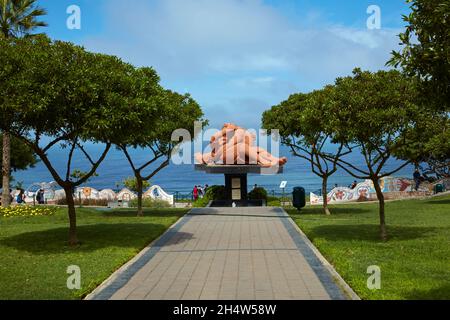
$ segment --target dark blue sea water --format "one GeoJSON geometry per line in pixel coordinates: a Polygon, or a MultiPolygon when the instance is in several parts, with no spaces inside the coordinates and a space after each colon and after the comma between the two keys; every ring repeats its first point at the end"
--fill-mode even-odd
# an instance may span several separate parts
{"type": "MultiPolygon", "coordinates": [[[[282,146],[280,154],[289,158],[283,174],[269,176],[249,175],[248,183],[250,187],[256,184],[265,187],[268,191],[282,192],[279,188],[281,181],[289,181],[285,192],[291,192],[293,187],[302,186],[310,193],[321,189],[321,179],[312,173],[310,164],[302,159],[292,156],[287,148],[282,146]]],[[[160,186],[170,193],[180,192],[185,193],[190,193],[194,185],[207,185],[224,184],[223,175],[212,175],[194,170],[194,165],[177,165],[171,164],[161,172],[150,182],[160,186]]],[[[118,150],[112,149],[97,171],[98,176],[91,179],[86,185],[100,190],[107,188],[116,189],[116,184],[133,175],[125,156],[118,150]]],[[[40,162],[33,168],[26,171],[14,173],[14,177],[17,182],[22,182],[25,188],[34,183],[54,181],[44,164],[40,162]]],[[[52,161],[60,174],[65,172],[68,151],[63,149],[54,149],[49,154],[52,161]]],[[[329,188],[337,184],[341,186],[349,186],[355,179],[342,170],[340,170],[329,179],[329,188]]],[[[76,153],[74,159],[72,168],[82,170],[87,168],[82,153],[76,153]]],[[[135,150],[131,153],[137,163],[143,163],[150,155],[149,151],[135,150]]],[[[401,177],[411,177],[414,169],[409,166],[394,175],[401,177]]],[[[99,155],[102,149],[101,145],[90,145],[86,148],[94,155],[99,155]]],[[[355,153],[349,159],[355,164],[363,166],[363,159],[359,154],[355,153]]],[[[387,164],[386,171],[390,171],[401,163],[394,160],[387,164]]]]}

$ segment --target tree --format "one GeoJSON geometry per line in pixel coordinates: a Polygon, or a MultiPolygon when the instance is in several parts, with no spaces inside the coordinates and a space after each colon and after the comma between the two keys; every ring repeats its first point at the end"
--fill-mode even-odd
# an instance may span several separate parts
{"type": "Polygon", "coordinates": [[[400,67],[406,75],[417,78],[419,84],[418,89],[420,93],[419,97],[422,110],[426,112],[428,119],[410,140],[411,150],[404,151],[399,155],[404,159],[412,161],[419,167],[424,163],[427,171],[438,176],[444,175],[450,171],[450,125],[449,115],[450,107],[450,38],[449,34],[450,16],[450,0],[407,0],[411,5],[411,13],[403,18],[407,24],[406,29],[399,37],[403,47],[401,51],[394,51],[388,65],[400,67]]]}
{"type": "Polygon", "coordinates": [[[405,135],[405,142],[403,147],[395,151],[395,156],[401,159],[412,162],[416,167],[421,169],[423,175],[429,179],[442,179],[450,176],[450,120],[447,114],[442,112],[437,112],[431,108],[421,107],[421,112],[417,115],[421,119],[417,123],[416,127],[405,135]]]}
{"type": "Polygon", "coordinates": [[[450,26],[450,0],[407,0],[411,5],[411,13],[403,18],[407,24],[405,32],[399,35],[403,49],[398,52],[396,51],[392,52],[392,58],[387,64],[397,67],[400,66],[407,75],[418,77],[421,81],[421,92],[426,105],[433,105],[436,109],[450,111],[450,61],[449,57],[450,47],[449,24],[450,26]]]}
{"type": "Polygon", "coordinates": [[[72,246],[78,243],[76,228],[76,215],[73,194],[75,188],[81,185],[94,175],[110,149],[113,141],[119,141],[128,137],[129,133],[134,131],[134,123],[138,122],[140,117],[136,97],[132,95],[136,70],[133,66],[124,63],[116,57],[86,52],[83,48],[64,42],[53,42],[44,36],[31,39],[0,40],[0,63],[0,75],[7,74],[14,66],[14,77],[2,79],[0,98],[7,100],[0,104],[0,114],[9,114],[9,119],[0,118],[0,129],[7,127],[11,133],[31,148],[39,157],[51,173],[52,177],[64,190],[67,198],[70,227],[69,232],[69,242],[72,246]],[[67,150],[67,159],[65,169],[59,173],[48,154],[50,149],[58,146],[67,150]],[[86,158],[86,167],[76,171],[84,174],[73,174],[72,162],[75,152],[80,154],[86,158]],[[85,145],[94,143],[101,146],[101,153],[89,152],[85,145]]]}
{"type": "Polygon", "coordinates": [[[264,113],[262,122],[265,129],[279,129],[282,140],[282,143],[290,147],[293,155],[308,161],[311,165],[311,171],[322,179],[323,208],[326,215],[330,215],[327,196],[328,192],[327,186],[329,177],[337,171],[338,167],[337,163],[339,159],[351,153],[351,149],[344,143],[330,144],[331,133],[326,123],[328,118],[330,117],[328,104],[332,103],[332,93],[334,89],[332,86],[328,86],[321,90],[315,91],[308,94],[295,94],[290,96],[288,100],[283,102],[279,105],[264,113]]]}
{"type": "Polygon", "coordinates": [[[29,36],[31,32],[40,27],[47,27],[46,23],[37,19],[47,14],[46,10],[37,5],[38,0],[0,0],[0,37],[9,38],[19,38],[29,36]]]}
{"type": "Polygon", "coordinates": [[[422,174],[427,178],[432,180],[430,181],[434,181],[442,179],[446,179],[450,178],[450,161],[449,159],[443,160],[431,158],[429,158],[422,162],[426,164],[427,165],[419,165],[420,170],[421,168],[422,174]],[[430,177],[430,175],[432,175],[435,177],[430,177]]]}
{"type": "Polygon", "coordinates": [[[401,149],[407,147],[408,142],[406,138],[421,123],[418,116],[420,109],[416,104],[416,85],[414,81],[405,77],[399,71],[380,71],[375,73],[364,72],[359,69],[354,69],[353,76],[337,79],[334,94],[334,102],[329,111],[335,116],[330,118],[329,128],[333,131],[333,141],[344,143],[358,147],[364,157],[365,165],[359,166],[343,158],[338,160],[338,166],[353,176],[360,179],[370,179],[373,183],[379,203],[380,235],[382,240],[387,240],[387,233],[385,217],[385,207],[384,196],[380,186],[380,179],[394,174],[409,164],[411,161],[405,161],[389,172],[385,171],[386,164],[395,157],[395,153],[401,149]]]}
{"type": "Polygon", "coordinates": [[[194,99],[187,94],[183,95],[168,90],[159,93],[157,97],[151,101],[142,104],[143,109],[147,108],[148,112],[143,111],[143,117],[138,125],[139,129],[134,132],[127,140],[121,143],[117,143],[118,148],[123,151],[132,169],[136,179],[136,186],[138,197],[138,216],[143,216],[142,202],[144,183],[152,178],[162,170],[168,166],[173,152],[178,143],[171,140],[173,132],[178,129],[185,129],[193,133],[194,122],[200,120],[203,115],[201,108],[194,99]],[[145,163],[137,164],[129,151],[133,149],[144,149],[148,151],[150,155],[145,163]]]}
{"type": "MultiPolygon", "coordinates": [[[[0,39],[4,38],[18,38],[30,35],[37,27],[45,27],[46,23],[38,20],[38,18],[46,14],[45,10],[37,6],[37,0],[0,0],[0,39]]],[[[1,204],[6,207],[10,205],[10,198],[9,194],[11,170],[11,140],[8,127],[3,128],[2,142],[3,147],[2,156],[2,185],[4,186],[1,204]]]]}
{"type": "MultiPolygon", "coordinates": [[[[124,186],[132,191],[137,192],[139,191],[138,182],[136,178],[134,177],[129,177],[123,181],[123,184],[124,186]]],[[[142,188],[144,189],[150,187],[150,182],[146,181],[143,181],[142,184],[142,188]]]]}
{"type": "MultiPolygon", "coordinates": [[[[28,168],[33,167],[37,163],[37,159],[35,153],[25,144],[17,138],[12,137],[11,140],[11,171],[15,172],[28,169],[28,168]]],[[[1,143],[0,145],[0,153],[3,152],[1,143]]],[[[2,136],[0,133],[0,141],[2,141],[2,136]]],[[[1,163],[0,166],[1,169],[1,163]]]]}

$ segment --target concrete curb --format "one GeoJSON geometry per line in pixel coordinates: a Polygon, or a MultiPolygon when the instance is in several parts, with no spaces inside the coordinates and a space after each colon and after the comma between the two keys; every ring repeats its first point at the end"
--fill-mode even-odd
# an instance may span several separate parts
{"type": "Polygon", "coordinates": [[[289,220],[291,224],[293,224],[294,228],[299,232],[307,246],[311,249],[327,270],[329,271],[336,283],[344,292],[351,300],[361,300],[360,298],[354,291],[345,281],[328,261],[320,252],[309,239],[306,235],[289,215],[289,220]]]}
{"type": "Polygon", "coordinates": [[[158,241],[160,241],[162,237],[166,235],[167,232],[174,229],[181,223],[182,223],[185,217],[189,215],[189,211],[187,214],[181,217],[160,236],[154,240],[136,255],[117,270],[111,275],[95,289],[82,300],[96,300],[100,293],[112,285],[120,276],[126,272],[137,262],[151,250],[158,241]]]}
{"type": "MultiPolygon", "coordinates": [[[[285,218],[283,223],[293,238],[300,250],[316,273],[325,287],[330,296],[340,300],[342,299],[361,300],[356,294],[306,236],[285,210],[281,208],[277,208],[278,216],[285,218]]],[[[160,236],[148,245],[135,256],[112,274],[106,280],[90,293],[86,296],[84,300],[107,300],[124,285],[128,282],[130,278],[142,265],[146,263],[155,255],[166,240],[167,236],[183,226],[186,222],[190,220],[189,216],[191,212],[191,211],[179,219],[160,236]]]]}

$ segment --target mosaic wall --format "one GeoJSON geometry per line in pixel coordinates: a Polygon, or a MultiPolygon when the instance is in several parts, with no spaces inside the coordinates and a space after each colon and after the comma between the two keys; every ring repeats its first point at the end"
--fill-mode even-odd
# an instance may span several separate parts
{"type": "MultiPolygon", "coordinates": [[[[376,192],[373,184],[371,180],[367,180],[361,183],[360,183],[353,189],[345,187],[339,187],[335,188],[328,193],[328,203],[340,203],[356,201],[367,201],[376,198],[376,192]]],[[[384,194],[385,193],[406,193],[414,191],[415,184],[413,180],[404,178],[387,177],[381,180],[380,186],[384,194]]],[[[323,204],[323,197],[310,192],[310,202],[312,205],[317,204],[323,204]]],[[[424,192],[428,193],[432,190],[432,186],[428,183],[422,183],[417,192],[424,192]]]]}

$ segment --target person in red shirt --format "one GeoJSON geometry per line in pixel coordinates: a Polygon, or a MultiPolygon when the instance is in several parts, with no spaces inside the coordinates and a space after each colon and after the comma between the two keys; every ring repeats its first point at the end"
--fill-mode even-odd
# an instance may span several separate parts
{"type": "Polygon", "coordinates": [[[196,185],[193,190],[193,197],[194,201],[197,201],[199,196],[199,192],[197,191],[199,191],[196,185]]]}

